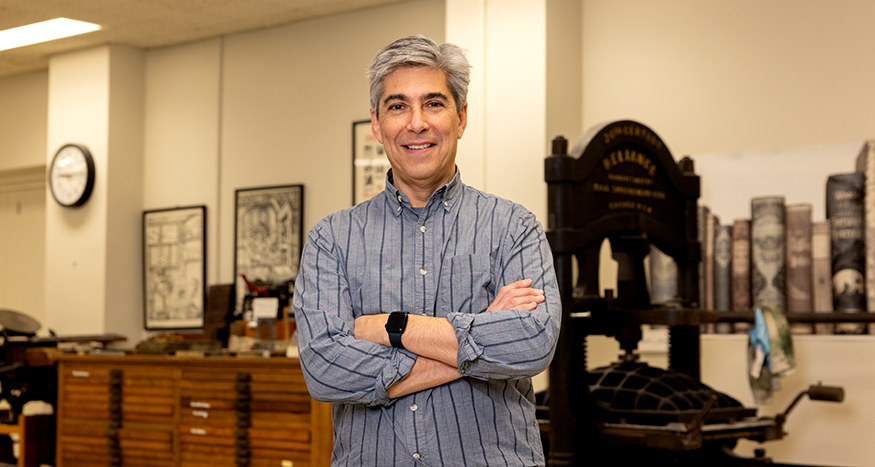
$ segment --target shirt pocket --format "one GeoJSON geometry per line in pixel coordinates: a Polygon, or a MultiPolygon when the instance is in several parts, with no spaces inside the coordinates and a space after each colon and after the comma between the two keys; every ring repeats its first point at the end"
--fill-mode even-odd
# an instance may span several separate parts
{"type": "Polygon", "coordinates": [[[449,258],[450,266],[442,270],[439,295],[440,301],[437,314],[441,315],[452,312],[469,313],[479,313],[486,310],[494,296],[493,275],[493,261],[489,255],[459,255],[449,258]]]}

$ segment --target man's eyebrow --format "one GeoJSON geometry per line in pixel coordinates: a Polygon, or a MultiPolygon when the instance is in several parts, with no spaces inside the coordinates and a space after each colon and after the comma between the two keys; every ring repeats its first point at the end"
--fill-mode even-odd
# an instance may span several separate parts
{"type": "Polygon", "coordinates": [[[447,96],[441,92],[431,92],[427,93],[422,96],[422,100],[439,99],[443,99],[441,100],[447,101],[449,100],[448,96],[447,96]]]}
{"type": "Polygon", "coordinates": [[[398,100],[402,101],[406,101],[408,100],[406,95],[404,94],[399,93],[397,94],[393,94],[385,97],[384,101],[383,99],[383,104],[386,104],[391,101],[398,100]]]}

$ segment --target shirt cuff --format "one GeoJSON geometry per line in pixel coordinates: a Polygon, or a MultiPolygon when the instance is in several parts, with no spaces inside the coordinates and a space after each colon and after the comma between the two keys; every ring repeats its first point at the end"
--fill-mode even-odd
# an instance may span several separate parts
{"type": "Polygon", "coordinates": [[[383,369],[378,378],[374,393],[374,399],[367,405],[374,406],[389,406],[393,404],[395,400],[389,398],[388,391],[389,387],[400,381],[409,374],[416,360],[416,355],[406,350],[395,349],[393,359],[383,369]]]}
{"type": "Polygon", "coordinates": [[[483,350],[476,341],[471,331],[474,321],[474,315],[466,313],[449,314],[447,318],[453,326],[458,344],[457,364],[457,368],[462,375],[464,375],[470,364],[477,359],[483,354],[483,350]]]}

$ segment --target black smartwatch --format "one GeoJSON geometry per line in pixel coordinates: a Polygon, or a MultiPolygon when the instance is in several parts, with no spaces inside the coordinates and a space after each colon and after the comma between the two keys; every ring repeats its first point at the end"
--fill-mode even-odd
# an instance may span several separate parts
{"type": "Polygon", "coordinates": [[[406,328],[408,318],[408,314],[404,312],[391,312],[389,316],[388,320],[385,326],[392,347],[400,349],[404,349],[402,344],[401,337],[406,328]]]}

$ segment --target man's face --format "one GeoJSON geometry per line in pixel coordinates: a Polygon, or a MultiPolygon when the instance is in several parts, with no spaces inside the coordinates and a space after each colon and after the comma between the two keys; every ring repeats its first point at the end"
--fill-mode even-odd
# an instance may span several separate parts
{"type": "Polygon", "coordinates": [[[410,197],[413,193],[406,188],[433,191],[451,180],[455,172],[455,158],[458,140],[462,135],[467,123],[467,104],[460,110],[456,109],[455,102],[449,89],[443,72],[427,67],[404,67],[396,70],[384,79],[384,90],[379,102],[379,116],[371,109],[372,130],[375,136],[383,145],[393,170],[395,186],[410,197]]]}

